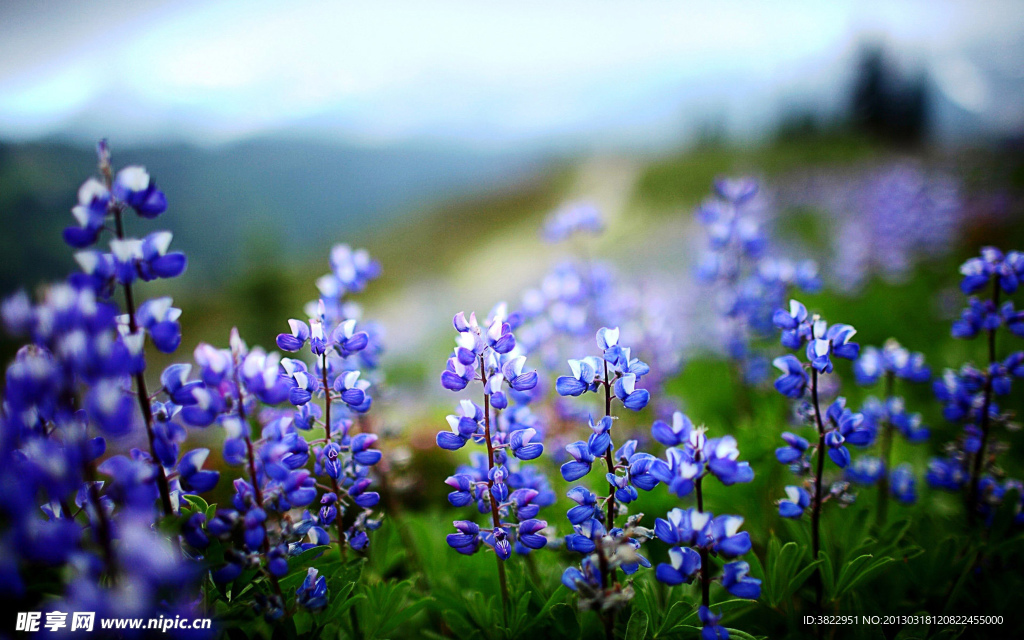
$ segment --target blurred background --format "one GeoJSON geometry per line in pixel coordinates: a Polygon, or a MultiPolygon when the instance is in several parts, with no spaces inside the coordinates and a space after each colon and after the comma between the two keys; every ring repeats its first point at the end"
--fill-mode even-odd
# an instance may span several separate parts
{"type": "Polygon", "coordinates": [[[707,337],[691,315],[703,302],[690,293],[698,246],[691,215],[719,174],[752,174],[764,181],[774,233],[792,245],[794,257],[816,258],[829,289],[853,297],[877,281],[894,287],[929,268],[955,286],[954,259],[987,241],[1019,238],[1024,134],[1024,11],[1017,1],[828,2],[607,2],[435,3],[247,2],[6,0],[0,11],[0,294],[60,277],[74,266],[61,238],[78,185],[95,171],[94,143],[109,137],[116,164],[143,163],[169,197],[170,209],[160,220],[191,261],[185,278],[147,288],[147,295],[168,293],[184,311],[184,355],[200,340],[226,344],[228,328],[237,324],[250,343],[270,346],[288,317],[301,317],[335,243],[366,247],[383,265],[383,274],[360,299],[388,333],[385,368],[393,381],[430,389],[447,355],[451,316],[461,309],[485,312],[500,299],[514,306],[564,252],[581,252],[613,261],[625,278],[644,273],[646,286],[671,293],[676,350],[702,346],[707,337]],[[601,209],[608,232],[584,246],[554,249],[539,238],[544,217],[563,203],[582,198],[601,209]]]}

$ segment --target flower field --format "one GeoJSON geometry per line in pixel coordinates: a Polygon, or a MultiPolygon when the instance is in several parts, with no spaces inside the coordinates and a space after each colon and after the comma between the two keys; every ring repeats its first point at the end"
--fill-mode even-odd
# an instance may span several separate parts
{"type": "MultiPolygon", "coordinates": [[[[272,318],[260,294],[190,295],[189,248],[173,241],[175,199],[143,165],[121,166],[104,140],[77,193],[69,193],[64,241],[77,266],[65,279],[3,299],[2,326],[18,349],[5,367],[0,418],[0,589],[15,612],[94,612],[97,619],[212,619],[209,630],[172,626],[164,632],[183,637],[374,638],[1011,638],[1023,631],[1024,513],[1020,377],[1024,376],[1024,234],[1017,170],[995,156],[956,163],[884,153],[869,145],[825,140],[732,158],[710,150],[642,166],[594,165],[567,187],[543,187],[508,210],[470,212],[395,232],[368,252],[344,237],[297,283],[297,267],[273,275],[291,311],[272,318]]],[[[147,638],[152,630],[96,628],[95,634],[147,638]]]]}

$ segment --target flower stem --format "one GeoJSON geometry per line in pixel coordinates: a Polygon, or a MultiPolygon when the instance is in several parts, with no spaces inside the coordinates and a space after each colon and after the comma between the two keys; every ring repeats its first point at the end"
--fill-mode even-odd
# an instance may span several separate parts
{"type": "MultiPolygon", "coordinates": [[[[240,366],[240,362],[234,362],[234,380],[236,388],[239,419],[246,428],[245,437],[247,456],[247,465],[254,492],[255,503],[262,510],[264,503],[264,497],[259,482],[255,462],[255,455],[252,442],[251,429],[245,409],[241,383],[238,372],[240,366]]],[[[285,605],[285,600],[277,578],[271,573],[267,567],[263,567],[264,571],[283,606],[285,605]]],[[[269,553],[270,547],[268,526],[264,524],[264,533],[262,547],[262,555],[269,564],[269,553]]]]}
{"type": "MultiPolygon", "coordinates": [[[[165,516],[171,516],[174,510],[171,502],[169,486],[165,470],[156,453],[155,446],[154,422],[144,372],[140,371],[134,375],[136,386],[138,403],[143,416],[147,434],[150,452],[155,467],[157,471],[156,478],[161,500],[162,509],[165,516]]],[[[136,308],[131,284],[124,283],[123,288],[126,304],[130,330],[132,334],[139,332],[136,317],[136,308]]],[[[125,236],[121,206],[112,206],[115,221],[116,235],[119,240],[123,240],[125,236]]],[[[107,180],[108,190],[111,186],[109,176],[107,180]]]]}
{"type": "MultiPolygon", "coordinates": [[[[987,330],[989,366],[986,370],[985,375],[984,393],[979,422],[982,434],[979,448],[975,455],[967,499],[967,503],[969,524],[973,525],[977,521],[978,511],[978,492],[981,472],[984,466],[986,449],[990,426],[990,409],[993,391],[992,365],[996,363],[996,328],[987,330]]],[[[992,300],[994,308],[998,312],[999,301],[1001,289],[998,280],[994,278],[992,300]]]]}
{"type": "MultiPolygon", "coordinates": [[[[814,487],[815,494],[812,509],[812,562],[817,560],[821,549],[820,540],[820,522],[822,502],[822,483],[824,467],[825,444],[825,431],[821,415],[818,393],[818,371],[811,367],[811,390],[815,421],[819,436],[818,443],[815,480],[814,487]]],[[[816,570],[815,589],[816,611],[819,615],[822,611],[823,589],[823,577],[819,565],[816,570]]]]}
{"type": "MultiPolygon", "coordinates": [[[[607,590],[616,579],[616,570],[609,563],[600,544],[598,548],[599,560],[599,567],[602,572],[604,585],[607,590]]],[[[607,529],[610,536],[613,528],[617,510],[615,495],[616,486],[609,482],[609,491],[606,503],[607,509],[606,513],[607,529]]],[[[603,360],[604,370],[605,417],[612,417],[612,397],[607,360],[603,360]]],[[[610,640],[614,637],[615,610],[610,610],[604,617],[606,637],[610,640]]],[[[612,446],[610,442],[605,454],[605,459],[608,473],[615,474],[615,464],[612,451],[612,446]]]]}
{"type": "MultiPolygon", "coordinates": [[[[491,438],[490,421],[490,403],[487,388],[488,378],[484,358],[482,354],[479,359],[484,390],[484,414],[485,440],[488,456],[489,469],[494,470],[494,450],[491,438]]],[[[495,553],[498,569],[499,581],[503,605],[504,616],[507,623],[509,604],[509,598],[504,561],[495,553]]],[[[492,494],[493,478],[488,477],[488,495],[491,511],[493,528],[498,529],[501,525],[497,502],[492,494]]]]}
{"type": "MultiPolygon", "coordinates": [[[[708,550],[704,547],[700,547],[701,567],[700,566],[701,578],[702,606],[710,609],[710,576],[709,555],[708,550]]],[[[694,481],[698,513],[704,513],[702,486],[703,474],[694,481]]]]}
{"type": "MultiPolygon", "coordinates": [[[[615,485],[609,482],[609,492],[607,500],[607,528],[609,532],[614,528],[614,522],[617,511],[615,495],[616,488],[615,485]]],[[[611,388],[609,378],[608,365],[607,361],[604,361],[604,381],[605,403],[605,417],[611,417],[612,413],[611,409],[612,403],[611,388]]],[[[615,464],[612,452],[612,447],[609,443],[609,446],[605,453],[605,459],[608,473],[615,474],[615,464]]]]}
{"type": "Polygon", "coordinates": [[[116,583],[117,575],[117,565],[112,538],[111,528],[107,513],[102,503],[97,483],[95,479],[95,463],[91,462],[86,465],[89,483],[88,496],[96,512],[97,525],[96,535],[102,547],[107,574],[112,583],[116,583]]]}
{"type": "MultiPolygon", "coordinates": [[[[327,375],[328,366],[326,351],[321,356],[321,379],[324,390],[324,394],[325,440],[325,445],[330,443],[331,439],[331,406],[330,389],[328,385],[328,373],[327,375]]],[[[337,542],[340,558],[345,561],[346,555],[346,551],[344,543],[345,538],[342,520],[342,514],[340,513],[341,503],[340,489],[336,478],[332,478],[332,484],[334,488],[334,492],[338,499],[338,512],[335,519],[337,534],[337,542]]]]}

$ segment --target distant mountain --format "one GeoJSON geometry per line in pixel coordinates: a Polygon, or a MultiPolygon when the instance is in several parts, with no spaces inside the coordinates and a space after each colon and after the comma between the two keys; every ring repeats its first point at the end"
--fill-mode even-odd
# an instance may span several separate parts
{"type": "MultiPolygon", "coordinates": [[[[168,195],[170,206],[162,225],[130,224],[140,234],[158,227],[175,231],[174,246],[187,247],[193,281],[219,283],[239,269],[243,250],[252,246],[281,251],[285,262],[302,261],[311,255],[322,256],[333,242],[358,239],[440,203],[515,184],[538,175],[546,163],[543,157],[520,152],[486,153],[462,149],[419,146],[367,148],[328,143],[263,139],[208,149],[181,145],[121,149],[112,140],[116,165],[143,163],[168,195]]],[[[71,264],[70,252],[60,242],[61,229],[73,222],[70,212],[78,185],[96,170],[93,150],[59,143],[34,143],[0,145],[0,293],[65,274],[71,264]]]]}

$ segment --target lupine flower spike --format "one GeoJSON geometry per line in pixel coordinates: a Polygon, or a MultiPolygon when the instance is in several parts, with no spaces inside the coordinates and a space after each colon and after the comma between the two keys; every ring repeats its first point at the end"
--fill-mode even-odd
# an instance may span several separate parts
{"type": "Polygon", "coordinates": [[[967,491],[965,499],[969,521],[990,520],[1008,488],[1016,487],[1019,483],[1013,479],[997,480],[1001,472],[996,463],[994,452],[1002,448],[991,441],[993,427],[1007,427],[1012,417],[999,407],[995,397],[1010,394],[1013,379],[1024,376],[1024,352],[1017,351],[1000,360],[996,348],[998,330],[1004,328],[1015,336],[1024,337],[1024,311],[1016,311],[1013,301],[1005,299],[1017,291],[1024,276],[1024,253],[1014,251],[1004,254],[996,247],[984,247],[980,256],[969,259],[960,267],[962,291],[970,297],[960,319],[953,323],[952,336],[968,340],[984,333],[987,343],[987,365],[982,371],[966,363],[957,371],[947,368],[934,384],[935,395],[943,405],[945,419],[963,424],[963,433],[956,443],[951,443],[947,457],[931,459],[926,478],[931,486],[950,491],[967,491]],[[988,300],[981,300],[972,294],[990,291],[988,300]]]}
{"type": "MultiPolygon", "coordinates": [[[[661,421],[656,421],[651,429],[653,437],[667,447],[665,460],[655,459],[650,464],[650,474],[680,498],[695,493],[696,509],[674,508],[665,519],[656,518],[655,531],[657,538],[673,546],[669,551],[670,563],[657,565],[656,574],[657,580],[670,585],[689,583],[699,574],[702,597],[701,611],[710,611],[711,556],[721,556],[728,560],[735,560],[724,565],[721,584],[733,595],[739,598],[756,599],[760,597],[760,580],[750,577],[748,563],[735,559],[751,550],[749,533],[738,531],[744,518],[730,515],[715,516],[704,509],[704,480],[713,475],[726,486],[753,481],[754,473],[748,462],[740,462],[736,440],[731,436],[708,439],[704,428],[695,427],[690,419],[680,412],[675,412],[671,426],[661,421]]],[[[720,616],[702,616],[703,636],[708,637],[727,637],[728,633],[718,622],[720,616]]]]}
{"type": "Polygon", "coordinates": [[[457,332],[456,345],[440,378],[443,388],[459,392],[475,382],[480,384],[482,406],[468,399],[460,401],[456,414],[447,417],[450,430],[438,432],[436,439],[438,446],[447,450],[459,450],[470,442],[484,445],[487,455],[471,454],[471,465],[461,467],[445,482],[453,489],[448,498],[453,506],[460,507],[475,503],[480,514],[489,514],[489,526],[483,528],[471,520],[458,520],[453,523],[458,532],[447,536],[448,545],[463,555],[475,553],[482,545],[495,553],[504,610],[508,613],[508,589],[504,564],[514,552],[527,554],[546,545],[548,540],[542,533],[548,523],[536,518],[539,508],[554,503],[554,496],[543,477],[534,468],[520,466],[519,461],[535,460],[543,453],[543,430],[529,415],[529,392],[538,384],[537,372],[526,369],[526,358],[512,333],[516,319],[507,315],[505,304],[498,304],[481,327],[474,313],[467,318],[462,311],[453,318],[453,325],[457,332]]]}
{"type": "MultiPolygon", "coordinates": [[[[844,469],[850,466],[851,456],[847,445],[866,446],[872,442],[873,434],[866,426],[864,416],[847,409],[845,398],[839,397],[823,412],[819,394],[819,376],[834,372],[834,358],[853,360],[860,354],[860,346],[851,340],[857,332],[852,326],[843,324],[829,325],[817,315],[810,315],[802,303],[792,299],[788,310],[777,309],[772,319],[782,333],[781,342],[786,348],[805,351],[806,363],[802,363],[795,355],[788,355],[777,358],[774,365],[784,373],[775,382],[776,390],[790,399],[802,399],[810,390],[810,403],[802,406],[800,414],[817,432],[817,444],[813,449],[805,438],[789,432],[782,435],[786,445],[776,450],[776,457],[780,463],[787,464],[794,473],[803,476],[811,473],[810,456],[815,456],[813,476],[802,486],[786,487],[786,498],[778,503],[781,517],[800,518],[810,507],[812,536],[812,557],[817,558],[820,551],[820,516],[824,501],[833,497],[843,504],[854,499],[843,483],[838,483],[826,494],[823,487],[826,452],[833,464],[844,469]]],[[[817,609],[821,610],[823,584],[819,570],[815,580],[817,609]]]]}
{"type": "Polygon", "coordinates": [[[578,441],[565,446],[572,460],[562,465],[561,472],[566,480],[572,482],[589,474],[594,464],[604,462],[607,493],[600,499],[583,486],[575,486],[567,495],[578,504],[567,513],[574,532],[565,538],[566,547],[585,556],[580,566],[565,569],[563,583],[578,593],[580,608],[601,611],[609,635],[614,625],[615,612],[626,604],[633,595],[631,587],[620,584],[616,577],[619,569],[629,576],[642,567],[650,567],[650,562],[638,552],[642,543],[653,536],[653,532],[640,526],[641,514],[628,517],[623,526],[616,526],[616,518],[629,512],[627,505],[638,498],[637,488],[649,491],[658,483],[650,471],[654,456],[636,451],[637,440],[628,440],[616,451],[612,440],[613,402],[617,400],[625,408],[636,412],[643,409],[650,400],[649,392],[637,386],[650,367],[631,355],[631,350],[619,343],[619,328],[601,328],[596,335],[597,346],[603,355],[568,361],[571,375],[559,377],[555,387],[561,396],[579,396],[592,392],[603,395],[603,415],[600,420],[589,419],[591,434],[586,441],[578,441]]]}
{"type": "Polygon", "coordinates": [[[716,309],[722,320],[716,324],[722,331],[722,345],[727,357],[736,364],[737,370],[748,384],[759,383],[768,377],[770,369],[758,343],[772,336],[772,313],[795,288],[805,292],[817,292],[821,287],[816,264],[809,260],[794,262],[777,254],[765,224],[766,212],[771,204],[757,180],[748,177],[738,178],[718,178],[714,184],[714,195],[703,202],[697,210],[697,217],[707,231],[708,248],[699,262],[697,278],[713,289],[716,295],[716,309]]]}
{"type": "Polygon", "coordinates": [[[906,474],[912,472],[909,466],[900,466],[899,478],[894,478],[897,472],[891,465],[894,432],[898,431],[910,443],[925,442],[929,436],[929,428],[922,424],[921,413],[907,413],[904,399],[895,393],[897,379],[920,384],[931,381],[931,373],[921,353],[912,353],[893,339],[888,339],[881,349],[870,346],[864,348],[853,365],[856,381],[862,385],[872,385],[884,379],[884,399],[880,401],[872,395],[867,398],[862,407],[866,426],[879,442],[880,457],[862,456],[846,470],[847,479],[857,484],[868,485],[879,484],[877,521],[886,522],[889,494],[906,504],[912,494],[900,489],[908,486],[906,474]]]}

